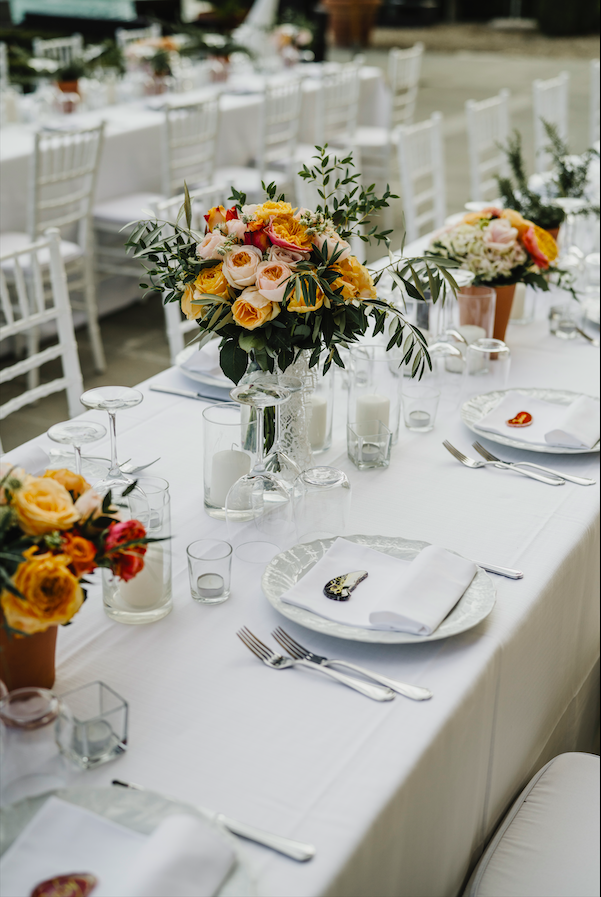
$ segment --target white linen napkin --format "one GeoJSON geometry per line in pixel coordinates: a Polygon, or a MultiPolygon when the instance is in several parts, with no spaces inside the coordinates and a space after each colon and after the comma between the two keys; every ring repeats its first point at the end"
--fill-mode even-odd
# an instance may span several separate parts
{"type": "Polygon", "coordinates": [[[49,456],[45,450],[38,444],[25,444],[14,450],[3,455],[1,459],[2,464],[7,463],[13,466],[21,467],[28,473],[35,475],[40,474],[44,472],[49,462],[49,456]]]}
{"type": "Polygon", "coordinates": [[[535,445],[549,445],[574,448],[592,448],[600,438],[600,404],[598,400],[583,395],[567,406],[529,397],[516,392],[508,394],[497,406],[477,423],[475,428],[487,432],[493,432],[535,445]],[[522,411],[532,414],[533,422],[527,427],[515,428],[507,425],[506,421],[512,419],[522,411]]]}
{"type": "Polygon", "coordinates": [[[200,373],[204,375],[227,383],[231,382],[225,375],[220,366],[219,361],[219,340],[212,339],[199,350],[193,352],[181,365],[181,369],[200,373]]]}
{"type": "Polygon", "coordinates": [[[131,897],[212,897],[218,890],[233,866],[235,858],[232,848],[215,831],[208,823],[190,815],[176,814],[165,819],[148,839],[138,854],[126,879],[123,893],[131,897]]]}
{"type": "Polygon", "coordinates": [[[436,629],[462,596],[476,573],[476,567],[472,562],[433,545],[425,547],[412,562],[395,558],[362,545],[338,538],[315,566],[289,590],[281,596],[284,602],[298,606],[336,622],[367,629],[404,631],[419,635],[429,635],[436,629]],[[337,576],[357,570],[366,570],[369,576],[352,591],[348,601],[335,601],[326,597],[323,590],[327,582],[337,576]]]}

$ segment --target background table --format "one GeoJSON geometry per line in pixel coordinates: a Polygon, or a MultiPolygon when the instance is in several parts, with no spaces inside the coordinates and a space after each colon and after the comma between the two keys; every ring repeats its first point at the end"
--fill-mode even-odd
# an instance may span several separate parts
{"type": "MultiPolygon", "coordinates": [[[[496,470],[467,470],[441,447],[444,437],[467,452],[475,436],[459,421],[457,408],[443,401],[434,432],[422,435],[402,429],[388,470],[358,472],[347,459],[342,428],[325,460],[348,472],[353,492],[350,532],[395,535],[434,542],[472,558],[522,569],[523,581],[493,577],[498,601],[490,616],[475,629],[451,639],[417,645],[377,646],[331,640],[281,619],[262,594],[259,567],[234,560],[232,598],[215,608],[196,605],[189,595],[184,546],[202,536],[226,537],[226,526],[203,511],[201,402],[148,391],[152,383],[190,386],[174,368],[141,385],[146,400],[118,418],[120,456],[142,462],[162,456],[151,472],[170,480],[173,512],[174,612],[156,625],[129,628],[106,619],[97,585],[71,627],[59,631],[57,692],[101,678],[130,702],[129,752],[116,762],[84,775],[90,785],[107,785],[115,776],[218,809],[232,816],[317,845],[317,857],[303,866],[252,845],[245,845],[260,895],[455,896],[470,866],[508,804],[534,771],[559,751],[591,749],[598,724],[598,489],[567,484],[557,489],[496,470]],[[330,657],[337,654],[396,678],[432,688],[434,698],[419,704],[399,697],[382,705],[304,671],[270,672],[241,645],[234,632],[244,624],[267,642],[272,628],[281,623],[301,642],[330,657]]],[[[511,385],[556,387],[594,393],[598,390],[599,352],[584,342],[560,343],[542,320],[523,328],[511,324],[507,338],[513,352],[511,385]]],[[[579,474],[597,477],[599,454],[577,456],[533,455],[531,459],[579,474]]],[[[518,452],[503,448],[503,457],[518,458],[518,452]]]]}

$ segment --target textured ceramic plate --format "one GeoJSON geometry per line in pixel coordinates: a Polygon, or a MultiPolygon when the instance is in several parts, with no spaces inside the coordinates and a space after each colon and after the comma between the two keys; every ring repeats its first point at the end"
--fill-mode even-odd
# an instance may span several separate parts
{"type": "MultiPolygon", "coordinates": [[[[313,567],[336,539],[330,538],[297,545],[275,557],[266,568],[262,580],[263,589],[271,605],[285,617],[309,629],[338,638],[369,643],[392,644],[420,643],[446,638],[463,632],[477,625],[489,614],[495,604],[496,592],[491,579],[483,570],[479,569],[472,582],[458,603],[435,631],[430,636],[421,636],[409,633],[364,629],[331,621],[309,611],[283,602],[280,596],[289,589],[313,567]]],[[[429,543],[396,537],[353,535],[344,538],[395,557],[411,561],[429,543]]]]}
{"type": "Polygon", "coordinates": [[[185,348],[176,356],[176,365],[182,373],[188,378],[197,382],[230,390],[235,384],[223,374],[219,376],[215,376],[195,370],[189,369],[185,363],[198,352],[203,350],[198,350],[197,346],[193,345],[185,348]]]}
{"type": "MultiPolygon", "coordinates": [[[[162,820],[176,813],[184,813],[206,819],[204,815],[191,805],[174,801],[150,791],[138,791],[118,787],[98,788],[80,787],[51,792],[56,796],[143,834],[150,834],[162,820]]],[[[45,794],[38,797],[26,799],[0,810],[0,855],[4,853],[46,801],[51,794],[45,794]]],[[[232,871],[218,892],[217,897],[253,897],[256,893],[252,880],[243,860],[237,839],[214,823],[214,829],[231,845],[238,859],[232,871]]]]}
{"type": "Polygon", "coordinates": [[[534,452],[557,454],[579,454],[600,451],[599,440],[592,449],[536,445],[522,441],[517,437],[505,436],[479,429],[477,424],[487,414],[508,394],[513,393],[566,406],[579,398],[581,394],[570,391],[534,388],[522,388],[510,390],[496,391],[476,396],[464,403],[461,409],[461,418],[468,428],[479,436],[491,441],[516,448],[534,452]]]}

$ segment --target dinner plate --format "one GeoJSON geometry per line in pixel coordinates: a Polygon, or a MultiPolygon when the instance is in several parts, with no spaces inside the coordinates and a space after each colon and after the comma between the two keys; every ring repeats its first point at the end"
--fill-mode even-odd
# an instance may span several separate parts
{"type": "MultiPolygon", "coordinates": [[[[300,544],[276,556],[267,566],[262,578],[262,586],[268,600],[277,611],[294,622],[309,629],[341,639],[370,643],[389,644],[422,643],[441,639],[461,633],[477,625],[491,612],[496,600],[496,591],[490,577],[480,568],[466,591],[457,604],[433,633],[425,636],[410,633],[365,629],[331,621],[303,608],[288,604],[281,600],[281,595],[289,589],[312,568],[334,542],[334,537],[300,544]]],[[[397,537],[362,535],[344,536],[347,541],[352,541],[397,558],[411,560],[430,543],[397,537]]]]}
{"type": "Polygon", "coordinates": [[[476,426],[481,419],[496,407],[498,403],[508,395],[514,393],[527,397],[534,398],[566,406],[579,398],[582,394],[564,390],[533,388],[514,389],[490,392],[473,397],[464,403],[461,409],[461,418],[468,428],[481,437],[494,442],[527,451],[556,454],[580,454],[600,451],[600,445],[599,441],[591,448],[572,448],[559,446],[534,444],[525,442],[517,436],[507,436],[480,429],[476,426]]]}
{"type": "Polygon", "coordinates": [[[0,809],[0,856],[4,853],[51,795],[84,808],[140,833],[149,834],[167,817],[176,813],[183,813],[201,818],[211,823],[217,833],[230,844],[236,856],[236,862],[231,872],[217,893],[218,897],[254,897],[256,892],[237,840],[191,805],[172,800],[151,791],[138,791],[131,789],[114,787],[104,788],[85,788],[81,787],[61,790],[26,799],[12,805],[0,809]]]}
{"type": "Polygon", "coordinates": [[[203,372],[189,369],[185,363],[194,356],[198,352],[202,352],[202,349],[199,350],[196,345],[185,347],[176,357],[176,365],[182,373],[191,380],[213,386],[221,387],[230,390],[236,385],[222,373],[216,376],[203,372]]]}

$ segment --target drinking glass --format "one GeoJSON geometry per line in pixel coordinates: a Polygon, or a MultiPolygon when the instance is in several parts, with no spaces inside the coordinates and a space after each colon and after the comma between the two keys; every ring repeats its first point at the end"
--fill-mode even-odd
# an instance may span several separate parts
{"type": "Polygon", "coordinates": [[[193,599],[199,603],[213,605],[222,603],[228,599],[230,595],[232,548],[231,544],[223,540],[211,539],[201,539],[193,542],[186,549],[190,587],[193,599]]]}
{"type": "Polygon", "coordinates": [[[496,300],[496,292],[493,288],[482,286],[462,286],[457,293],[457,312],[458,322],[456,328],[465,339],[468,344],[480,338],[492,338],[494,323],[496,300]]]}
{"type": "Polygon", "coordinates": [[[82,404],[89,409],[106,411],[109,416],[109,428],[111,444],[111,459],[109,471],[105,477],[95,484],[94,489],[101,495],[111,490],[114,499],[134,482],[134,478],[125,475],[120,469],[117,456],[116,419],[116,413],[120,410],[131,408],[141,403],[144,397],[142,393],[133,388],[114,386],[108,386],[87,390],[81,397],[82,404]]]}
{"type": "Polygon", "coordinates": [[[61,695],[62,706],[57,721],[57,741],[61,751],[74,764],[81,769],[90,769],[105,763],[123,754],[127,748],[128,724],[128,703],[103,682],[95,681],[61,695]]]}
{"type": "Polygon", "coordinates": [[[391,432],[393,445],[397,442],[399,429],[401,380],[397,355],[388,353],[385,346],[372,345],[355,347],[350,349],[351,367],[351,377],[348,400],[348,413],[347,422],[360,424],[378,420],[391,432]]]}
{"type": "Polygon", "coordinates": [[[588,205],[588,201],[582,197],[558,197],[553,200],[553,204],[559,206],[566,214],[565,219],[561,226],[558,240],[562,267],[566,264],[567,258],[575,256],[581,259],[583,258],[583,253],[577,245],[577,213],[584,209],[588,205]]]}
{"type": "Polygon", "coordinates": [[[345,473],[335,468],[324,466],[307,469],[300,474],[295,483],[293,498],[294,519],[297,539],[304,541],[341,536],[345,533],[350,513],[351,497],[351,485],[345,473]]]}
{"type": "Polygon", "coordinates": [[[509,349],[503,341],[495,339],[481,339],[469,346],[466,351],[466,362],[463,375],[462,392],[463,400],[475,395],[507,389],[511,359],[511,354],[509,349]]]}
{"type": "Polygon", "coordinates": [[[580,308],[578,304],[575,300],[569,300],[564,303],[552,306],[549,311],[549,328],[551,334],[561,339],[568,340],[575,339],[578,335],[577,329],[579,325],[580,308]]]}
{"type": "Polygon", "coordinates": [[[430,432],[434,426],[440,395],[440,391],[434,387],[417,382],[409,382],[403,384],[402,402],[404,423],[406,428],[415,432],[430,432]]]}
{"type": "MultiPolygon", "coordinates": [[[[76,419],[57,423],[50,427],[47,432],[50,439],[57,443],[72,446],[74,450],[74,468],[76,473],[81,475],[83,471],[81,448],[83,444],[88,444],[103,438],[106,434],[106,429],[103,425],[81,419],[76,419]]],[[[86,473],[91,476],[98,475],[97,471],[101,469],[101,476],[106,472],[104,468],[100,468],[86,458],[86,473]]]]}
{"type": "Polygon", "coordinates": [[[256,423],[248,420],[249,416],[248,406],[242,406],[229,402],[210,405],[202,411],[204,451],[203,460],[204,484],[204,504],[206,512],[214,518],[225,519],[225,504],[228,491],[238,478],[250,472],[256,449],[256,423]]]}

